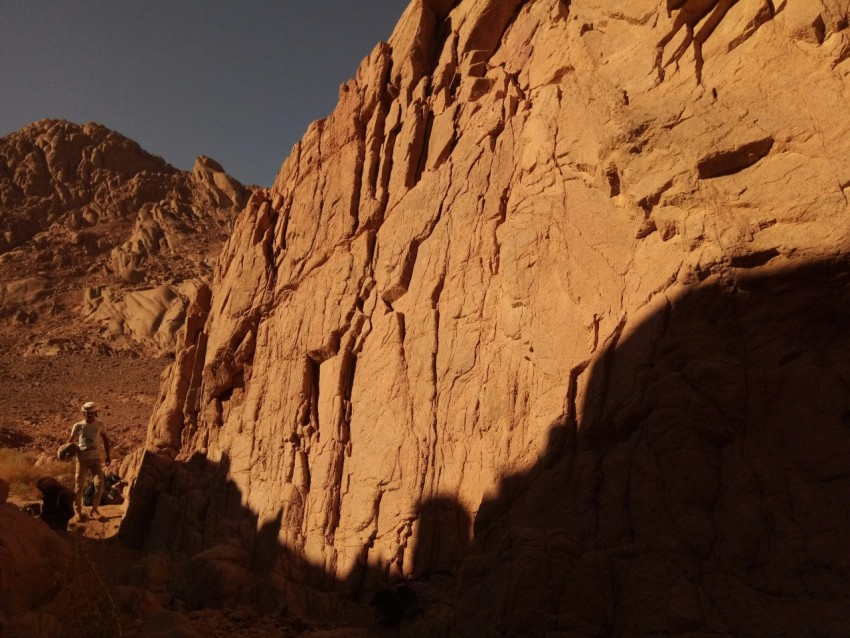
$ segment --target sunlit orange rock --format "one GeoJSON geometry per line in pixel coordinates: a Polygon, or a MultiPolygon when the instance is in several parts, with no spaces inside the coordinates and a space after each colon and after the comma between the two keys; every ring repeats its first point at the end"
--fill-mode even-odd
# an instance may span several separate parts
{"type": "Polygon", "coordinates": [[[292,613],[353,619],[350,604],[405,579],[424,602],[422,613],[402,623],[446,635],[835,635],[850,623],[850,565],[843,541],[850,533],[845,504],[850,486],[847,260],[850,235],[850,34],[846,4],[828,0],[647,1],[464,0],[458,3],[413,1],[391,37],[363,61],[330,117],[313,123],[285,162],[270,193],[253,195],[219,259],[210,292],[197,301],[155,413],[125,527],[127,538],[189,558],[225,544],[244,552],[264,596],[271,588],[292,613]]]}

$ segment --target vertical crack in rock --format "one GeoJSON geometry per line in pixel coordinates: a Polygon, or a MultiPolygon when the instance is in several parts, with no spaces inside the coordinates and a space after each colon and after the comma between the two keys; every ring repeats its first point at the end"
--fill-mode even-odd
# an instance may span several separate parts
{"type": "MultiPolygon", "coordinates": [[[[440,399],[438,388],[440,382],[439,367],[441,316],[440,301],[445,285],[445,268],[441,273],[431,295],[431,306],[433,310],[433,316],[434,344],[431,359],[430,371],[432,376],[428,381],[433,394],[430,424],[430,443],[428,447],[429,466],[428,470],[432,477],[432,485],[437,485],[437,471],[438,443],[440,439],[438,416],[438,406],[440,399]]],[[[418,499],[420,503],[425,492],[427,477],[423,471],[419,481],[418,499]]]]}
{"type": "Polygon", "coordinates": [[[292,199],[289,195],[288,197],[279,197],[278,207],[276,207],[277,215],[281,221],[277,225],[277,230],[274,242],[275,246],[274,257],[275,258],[274,265],[276,270],[280,268],[280,262],[287,249],[287,236],[291,215],[292,199]]]}
{"type": "Polygon", "coordinates": [[[356,204],[353,199],[353,214],[358,218],[352,234],[357,232],[361,224],[365,224],[372,230],[383,219],[384,211],[387,201],[386,184],[379,184],[381,170],[382,152],[387,138],[386,123],[394,100],[389,90],[393,63],[390,46],[383,43],[378,45],[370,60],[376,68],[369,77],[375,77],[375,86],[366,79],[359,79],[360,83],[361,104],[357,119],[358,136],[361,141],[358,155],[360,167],[355,187],[356,193],[356,204]]]}
{"type": "Polygon", "coordinates": [[[366,158],[366,152],[365,127],[358,121],[358,126],[360,138],[356,143],[357,147],[357,155],[353,171],[354,175],[353,187],[349,204],[349,214],[352,219],[352,224],[351,235],[357,234],[361,222],[360,218],[361,196],[366,158]]]}
{"type": "Polygon", "coordinates": [[[430,107],[426,101],[417,100],[408,111],[413,118],[412,134],[407,149],[407,159],[405,177],[403,183],[406,190],[412,189],[419,183],[427,161],[428,147],[428,139],[431,131],[432,117],[430,107]]]}
{"type": "Polygon", "coordinates": [[[200,399],[200,389],[208,336],[201,329],[197,333],[193,347],[189,349],[189,355],[192,360],[192,369],[189,377],[189,381],[181,416],[185,414],[186,418],[182,419],[186,428],[185,432],[180,432],[178,439],[182,442],[175,449],[182,448],[188,439],[196,432],[198,416],[201,408],[200,399]]]}
{"type": "MultiPolygon", "coordinates": [[[[434,16],[436,21],[436,25],[434,33],[434,48],[430,63],[427,68],[427,73],[433,76],[438,70],[439,63],[446,45],[455,34],[449,14],[453,8],[453,7],[440,7],[441,10],[434,10],[434,16]]],[[[456,51],[454,57],[456,62],[456,51]]],[[[451,4],[456,6],[456,2],[451,4]]],[[[439,85],[434,88],[440,88],[439,85]]]]}
{"type": "Polygon", "coordinates": [[[309,355],[306,359],[306,381],[305,386],[308,392],[307,397],[307,403],[308,409],[305,415],[306,422],[301,422],[309,428],[312,434],[320,435],[321,430],[319,420],[320,367],[320,362],[313,356],[309,355]]]}
{"type": "Polygon", "coordinates": [[[264,214],[267,218],[267,227],[263,233],[261,242],[264,258],[265,256],[265,277],[266,281],[263,293],[264,299],[264,303],[268,303],[273,295],[277,279],[278,270],[277,272],[275,253],[275,238],[277,231],[277,226],[280,216],[277,210],[272,207],[271,201],[266,201],[263,205],[264,214]]]}
{"type": "Polygon", "coordinates": [[[409,369],[407,354],[406,355],[405,341],[407,334],[406,330],[405,315],[401,312],[393,311],[393,316],[397,323],[399,334],[399,344],[402,363],[405,369],[409,369]]]}
{"type": "Polygon", "coordinates": [[[574,428],[578,428],[578,418],[576,402],[578,394],[578,384],[580,376],[586,371],[592,360],[588,359],[571,368],[569,372],[567,388],[567,392],[565,400],[564,414],[569,426],[574,428]]]}
{"type": "Polygon", "coordinates": [[[169,447],[175,455],[181,448],[184,441],[192,435],[197,427],[197,417],[200,407],[200,389],[203,365],[206,353],[207,336],[204,330],[210,309],[211,291],[207,286],[203,286],[196,292],[196,297],[190,305],[182,333],[183,349],[179,351],[174,365],[182,371],[172,377],[178,381],[178,387],[171,389],[172,396],[163,395],[154,414],[159,413],[169,399],[175,402],[169,406],[166,420],[169,437],[169,447]],[[189,416],[187,425],[184,414],[189,416]],[[188,432],[183,431],[188,424],[188,432]]]}
{"type": "Polygon", "coordinates": [[[394,157],[397,139],[402,129],[402,123],[399,104],[393,100],[387,118],[390,123],[390,127],[386,134],[379,157],[380,167],[378,174],[378,184],[376,190],[378,194],[378,199],[382,202],[383,214],[386,214],[386,207],[389,200],[391,178],[394,167],[394,157]]]}
{"type": "Polygon", "coordinates": [[[388,105],[387,103],[387,108],[376,109],[373,121],[370,122],[371,132],[367,132],[366,141],[366,156],[364,174],[364,179],[367,184],[367,192],[370,197],[374,199],[378,199],[380,195],[378,191],[381,160],[382,159],[381,150],[385,141],[385,128],[388,105]]]}
{"type": "Polygon", "coordinates": [[[507,205],[509,197],[509,192],[510,186],[506,185],[502,191],[499,201],[497,217],[493,229],[493,257],[490,270],[492,275],[495,276],[499,274],[501,257],[501,243],[498,236],[499,228],[507,221],[507,205]]]}
{"type": "Polygon", "coordinates": [[[483,11],[475,17],[475,21],[469,31],[463,47],[463,54],[475,51],[483,51],[488,59],[496,51],[503,39],[504,34],[515,20],[523,7],[527,4],[527,0],[504,0],[486,4],[483,11]]]}
{"type": "Polygon", "coordinates": [[[423,115],[424,123],[422,131],[422,136],[418,160],[416,164],[415,173],[410,188],[413,188],[420,180],[428,162],[429,146],[429,142],[431,137],[434,121],[434,115],[430,107],[423,106],[423,115]]]}
{"type": "Polygon", "coordinates": [[[340,520],[342,488],[346,457],[351,454],[350,424],[352,418],[351,403],[352,392],[356,371],[357,356],[350,349],[344,349],[341,354],[342,358],[339,369],[339,394],[331,400],[337,399],[338,405],[337,411],[333,418],[335,419],[332,446],[331,475],[329,479],[330,490],[324,534],[325,539],[329,546],[333,546],[336,532],[340,520]]]}
{"type": "MultiPolygon", "coordinates": [[[[605,341],[600,362],[597,366],[598,370],[590,386],[586,390],[588,397],[586,401],[587,407],[585,412],[582,416],[582,423],[595,423],[595,431],[588,435],[604,448],[617,438],[616,432],[604,429],[602,416],[607,398],[609,394],[610,372],[617,345],[624,331],[627,321],[627,317],[623,316],[605,341]]],[[[576,381],[581,371],[581,363],[576,374],[576,381]]],[[[574,404],[572,409],[576,410],[574,404]]]]}
{"type": "Polygon", "coordinates": [[[434,343],[433,354],[431,360],[431,375],[432,373],[431,383],[434,388],[435,396],[436,394],[436,387],[439,378],[437,365],[439,349],[440,321],[440,299],[445,283],[445,274],[443,273],[438,280],[431,296],[431,303],[434,314],[434,343]]]}
{"type": "Polygon", "coordinates": [[[350,350],[345,350],[343,354],[343,361],[341,367],[342,393],[342,403],[337,435],[339,441],[347,447],[350,443],[350,425],[352,417],[351,403],[352,397],[352,391],[356,374],[357,358],[356,354],[350,350]]]}

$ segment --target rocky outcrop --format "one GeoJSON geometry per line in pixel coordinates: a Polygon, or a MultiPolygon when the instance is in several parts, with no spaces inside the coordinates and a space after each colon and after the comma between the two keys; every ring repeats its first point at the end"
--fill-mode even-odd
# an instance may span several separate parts
{"type": "Polygon", "coordinates": [[[841,541],[850,531],[842,504],[850,485],[846,351],[849,165],[850,35],[847,5],[834,0],[638,1],[616,6],[596,0],[414,0],[387,44],[379,44],[340,91],[339,105],[327,119],[313,123],[284,164],[271,192],[253,195],[217,263],[213,284],[196,299],[154,415],[124,529],[125,537],[175,556],[174,586],[196,605],[271,598],[299,615],[355,617],[348,605],[401,580],[409,581],[424,611],[404,624],[413,632],[460,635],[837,635],[849,624],[850,574],[841,541]]]}
{"type": "Polygon", "coordinates": [[[7,636],[36,636],[40,638],[52,638],[61,634],[59,621],[52,615],[30,611],[50,599],[64,583],[62,570],[69,564],[70,547],[57,534],[41,521],[31,517],[10,503],[0,503],[0,634],[7,636]]]}
{"type": "MultiPolygon", "coordinates": [[[[78,125],[56,120],[41,120],[0,140],[0,316],[6,318],[6,331],[18,341],[30,340],[28,352],[49,354],[59,350],[111,349],[164,354],[173,349],[177,324],[165,323],[172,330],[166,335],[156,315],[138,314],[128,321],[122,307],[138,305],[138,296],[153,296],[157,286],[172,286],[172,297],[183,292],[173,285],[183,281],[208,279],[217,252],[249,192],[210,158],[199,157],[192,172],[180,171],[141,149],[136,143],[97,124],[78,125]]],[[[185,311],[188,297],[183,295],[179,312],[185,311]]]]}

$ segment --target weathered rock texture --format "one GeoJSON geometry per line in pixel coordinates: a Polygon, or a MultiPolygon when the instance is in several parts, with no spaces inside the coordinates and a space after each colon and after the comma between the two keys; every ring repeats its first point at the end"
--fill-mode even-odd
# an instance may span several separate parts
{"type": "Polygon", "coordinates": [[[266,599],[275,586],[292,612],[326,617],[377,588],[408,578],[425,612],[405,623],[412,632],[459,635],[841,635],[850,624],[850,521],[845,504],[850,492],[848,257],[850,250],[850,37],[847,2],[835,0],[638,0],[621,4],[594,0],[414,0],[387,44],[378,45],[340,92],[340,103],[328,118],[314,123],[287,159],[269,196],[254,194],[220,257],[211,289],[199,291],[154,417],[123,533],[175,557],[174,585],[195,605],[266,599]]]}
{"type": "Polygon", "coordinates": [[[52,597],[63,584],[62,571],[69,562],[70,549],[65,541],[40,520],[31,517],[10,503],[0,503],[0,635],[12,637],[28,636],[50,638],[60,635],[60,627],[56,619],[49,615],[29,611],[52,597]]]}
{"type": "Polygon", "coordinates": [[[211,265],[247,195],[246,189],[223,171],[215,161],[199,156],[192,173],[181,171],[141,149],[136,143],[97,124],[78,125],[56,120],[41,120],[0,140],[0,314],[5,320],[4,333],[12,333],[17,342],[29,341],[28,352],[48,354],[84,350],[130,350],[161,354],[171,350],[185,310],[188,290],[211,275],[211,265]]]}

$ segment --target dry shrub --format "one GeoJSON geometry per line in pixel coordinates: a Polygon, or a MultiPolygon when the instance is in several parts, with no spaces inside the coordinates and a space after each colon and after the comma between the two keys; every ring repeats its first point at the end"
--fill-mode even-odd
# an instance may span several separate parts
{"type": "Polygon", "coordinates": [[[52,476],[65,485],[72,488],[74,467],[73,463],[61,462],[44,454],[7,448],[0,448],[0,477],[10,484],[10,494],[22,497],[37,497],[38,493],[35,487],[36,480],[43,476],[52,476]]]}
{"type": "Polygon", "coordinates": [[[0,447],[16,448],[17,449],[24,448],[33,442],[32,437],[14,426],[7,418],[0,420],[0,447]]]}

